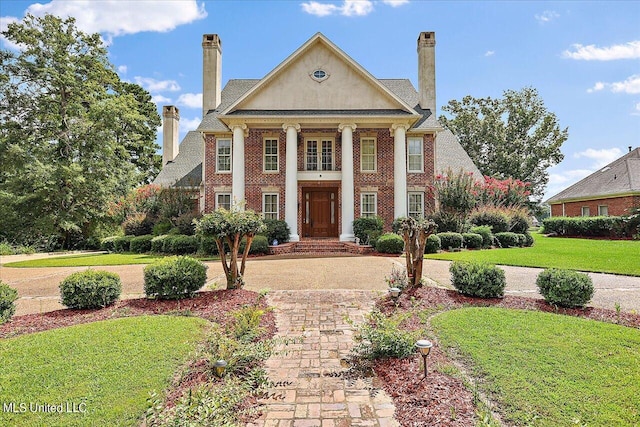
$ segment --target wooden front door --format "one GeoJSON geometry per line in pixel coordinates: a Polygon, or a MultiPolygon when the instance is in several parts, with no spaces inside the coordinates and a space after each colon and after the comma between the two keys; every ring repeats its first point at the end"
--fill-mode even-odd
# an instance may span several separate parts
{"type": "Polygon", "coordinates": [[[337,214],[336,210],[337,202],[337,189],[315,188],[311,189],[303,189],[303,237],[337,237],[337,214]]]}

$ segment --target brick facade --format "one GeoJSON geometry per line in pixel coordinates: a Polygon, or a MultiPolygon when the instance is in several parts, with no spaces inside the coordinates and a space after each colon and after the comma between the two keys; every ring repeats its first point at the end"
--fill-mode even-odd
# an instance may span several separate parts
{"type": "MultiPolygon", "coordinates": [[[[377,196],[377,212],[384,220],[386,229],[390,230],[394,215],[393,175],[394,139],[389,129],[369,128],[358,128],[353,132],[354,170],[354,205],[355,219],[361,216],[361,192],[375,192],[377,196]],[[362,172],[360,162],[360,140],[365,137],[373,137],[376,141],[376,160],[377,166],[375,172],[362,172]]],[[[266,192],[279,194],[279,219],[284,219],[285,211],[286,155],[286,134],[283,130],[250,128],[245,139],[245,195],[248,208],[262,213],[262,195],[266,192]],[[278,138],[278,172],[264,172],[264,142],[265,138],[278,138]]],[[[216,168],[216,138],[231,138],[231,134],[225,135],[206,134],[204,154],[204,183],[205,189],[204,212],[215,211],[216,191],[230,192],[232,177],[230,173],[217,173],[216,168]]],[[[424,192],[424,209],[427,213],[433,205],[428,188],[433,182],[435,154],[434,134],[424,134],[423,138],[423,147],[424,173],[407,173],[407,190],[424,192]]],[[[337,171],[342,170],[342,158],[341,135],[337,129],[302,129],[298,134],[297,170],[301,171],[305,169],[305,142],[309,137],[329,138],[334,141],[334,166],[337,171]]],[[[342,230],[341,217],[341,181],[299,181],[297,194],[298,216],[298,231],[302,232],[302,187],[329,187],[338,189],[336,218],[338,222],[338,231],[342,230]]]]}
{"type": "Polygon", "coordinates": [[[635,207],[640,207],[640,195],[634,195],[632,196],[618,197],[568,202],[564,203],[564,216],[563,213],[563,203],[557,203],[551,204],[551,213],[552,217],[561,216],[573,217],[582,216],[582,207],[589,207],[590,216],[597,216],[599,211],[599,206],[607,206],[609,216],[617,216],[629,214],[631,209],[635,207]]]}

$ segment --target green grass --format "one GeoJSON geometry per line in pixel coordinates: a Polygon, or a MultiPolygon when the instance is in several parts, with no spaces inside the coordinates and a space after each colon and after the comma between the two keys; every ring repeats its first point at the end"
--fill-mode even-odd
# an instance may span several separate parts
{"type": "Polygon", "coordinates": [[[33,426],[137,425],[147,406],[147,399],[152,391],[162,392],[169,384],[172,375],[204,333],[205,320],[195,318],[164,316],[144,316],[103,321],[0,340],[0,403],[5,404],[13,402],[17,411],[21,403],[26,404],[26,412],[14,414],[0,409],[0,425],[33,426]],[[62,403],[65,409],[67,402],[78,409],[82,403],[86,413],[31,413],[29,403],[58,405],[62,403]]]}
{"type": "MultiPolygon", "coordinates": [[[[22,261],[4,264],[2,266],[7,267],[32,268],[43,267],[69,267],[92,266],[108,266],[121,265],[144,264],[150,264],[164,257],[161,255],[136,254],[128,253],[110,253],[108,254],[78,255],[64,256],[22,261]]],[[[202,261],[218,260],[220,258],[214,257],[209,257],[205,258],[198,258],[202,261]]]]}
{"type": "Polygon", "coordinates": [[[575,270],[640,276],[640,241],[601,240],[549,237],[534,233],[535,245],[529,248],[514,248],[466,251],[447,253],[431,254],[424,256],[428,259],[482,261],[496,264],[518,266],[550,268],[563,268],[575,270]]]}
{"type": "Polygon", "coordinates": [[[432,318],[431,322],[444,346],[457,348],[460,354],[470,362],[476,374],[482,378],[481,386],[493,396],[506,419],[518,425],[549,426],[629,426],[640,425],[640,330],[578,318],[547,313],[488,308],[466,308],[443,313],[432,318]]]}

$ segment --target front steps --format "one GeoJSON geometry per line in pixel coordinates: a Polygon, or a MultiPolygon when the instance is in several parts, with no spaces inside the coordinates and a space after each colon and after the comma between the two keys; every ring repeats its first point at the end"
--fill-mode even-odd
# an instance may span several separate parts
{"type": "Polygon", "coordinates": [[[271,255],[290,255],[294,256],[298,255],[311,256],[327,256],[356,255],[361,255],[368,254],[374,250],[371,246],[358,245],[350,242],[342,242],[336,239],[321,239],[305,238],[298,242],[291,242],[275,246],[268,247],[271,255]]]}

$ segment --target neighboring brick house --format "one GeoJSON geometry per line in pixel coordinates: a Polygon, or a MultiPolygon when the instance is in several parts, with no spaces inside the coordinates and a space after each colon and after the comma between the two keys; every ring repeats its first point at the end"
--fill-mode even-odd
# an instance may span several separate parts
{"type": "Polygon", "coordinates": [[[551,205],[551,215],[572,217],[579,216],[592,216],[607,215],[616,216],[629,214],[632,208],[640,208],[640,148],[633,149],[629,148],[629,152],[625,155],[590,175],[547,200],[547,203],[551,205]]]}
{"type": "Polygon", "coordinates": [[[203,119],[197,130],[189,132],[178,147],[177,133],[179,113],[175,106],[164,106],[164,167],[155,182],[162,185],[174,185],[191,188],[199,194],[201,211],[208,212],[240,202],[246,202],[246,207],[262,213],[264,217],[285,220],[290,227],[292,242],[307,237],[331,237],[346,241],[354,241],[352,221],[361,216],[380,215],[389,229],[394,218],[409,215],[425,215],[433,205],[428,189],[433,182],[434,174],[451,169],[471,172],[480,180],[482,176],[454,135],[439,124],[435,116],[435,33],[423,31],[418,38],[419,91],[406,79],[377,79],[319,32],[262,79],[232,79],[221,89],[221,41],[217,34],[203,35],[203,119]]]}

